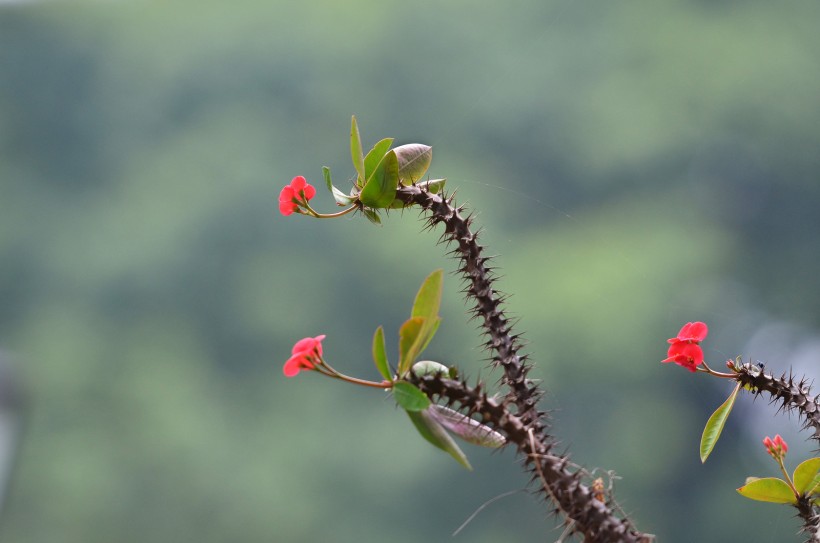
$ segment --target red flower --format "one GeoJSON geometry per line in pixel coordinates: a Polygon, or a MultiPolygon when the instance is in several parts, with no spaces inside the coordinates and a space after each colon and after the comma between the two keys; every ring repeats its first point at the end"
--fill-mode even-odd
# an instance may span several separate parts
{"type": "Polygon", "coordinates": [[[683,326],[676,337],[668,340],[669,346],[666,359],[661,362],[673,362],[687,369],[692,372],[696,371],[697,366],[703,363],[704,357],[702,350],[699,344],[708,335],[708,328],[706,324],[698,321],[699,322],[690,322],[683,326]]]}
{"type": "Polygon", "coordinates": [[[676,342],[671,345],[668,350],[668,357],[661,362],[673,362],[687,369],[692,372],[696,372],[696,367],[704,362],[704,356],[701,347],[697,344],[685,342],[676,342]]]}
{"type": "Polygon", "coordinates": [[[298,176],[293,178],[290,184],[284,187],[280,193],[279,198],[279,210],[282,215],[287,216],[295,212],[300,212],[300,206],[304,205],[315,196],[316,192],[315,188],[307,182],[303,176],[298,176]]]}
{"type": "Polygon", "coordinates": [[[292,355],[286,362],[283,368],[283,372],[286,377],[292,377],[298,374],[302,370],[312,370],[316,364],[321,363],[322,348],[321,341],[327,336],[323,335],[313,337],[306,337],[296,343],[292,349],[292,355]]]}
{"type": "Polygon", "coordinates": [[[788,445],[778,433],[773,440],[767,436],[763,441],[763,443],[766,448],[768,453],[775,459],[782,458],[788,452],[788,445]]]}
{"type": "Polygon", "coordinates": [[[704,340],[708,333],[708,328],[706,324],[698,321],[699,322],[690,322],[683,326],[675,338],[670,338],[667,342],[673,344],[679,342],[690,342],[699,343],[704,340]]]}

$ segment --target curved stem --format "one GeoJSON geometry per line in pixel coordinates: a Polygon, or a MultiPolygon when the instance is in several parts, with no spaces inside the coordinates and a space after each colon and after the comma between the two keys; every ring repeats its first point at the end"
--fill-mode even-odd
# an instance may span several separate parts
{"type": "Polygon", "coordinates": [[[702,363],[704,370],[698,370],[720,378],[737,379],[737,374],[724,373],[715,371],[708,366],[704,360],[702,363]]]}
{"type": "Polygon", "coordinates": [[[303,202],[303,207],[307,210],[309,215],[319,219],[328,219],[340,217],[358,209],[358,206],[354,204],[350,207],[336,213],[326,214],[322,214],[316,211],[311,207],[307,201],[303,202]]]}

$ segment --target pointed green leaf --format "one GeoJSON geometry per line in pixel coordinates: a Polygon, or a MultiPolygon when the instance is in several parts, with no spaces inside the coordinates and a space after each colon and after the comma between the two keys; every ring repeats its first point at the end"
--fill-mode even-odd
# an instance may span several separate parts
{"type": "Polygon", "coordinates": [[[405,322],[400,331],[400,352],[399,375],[404,374],[430,342],[438,329],[441,320],[438,314],[441,300],[443,280],[443,270],[439,269],[433,272],[425,279],[416,296],[411,313],[411,319],[405,322]]]}
{"type": "Polygon", "coordinates": [[[338,205],[349,206],[355,201],[355,197],[348,196],[332,185],[330,169],[327,167],[323,167],[322,170],[323,174],[328,190],[330,191],[338,205]]]}
{"type": "Polygon", "coordinates": [[[377,212],[370,209],[361,209],[361,211],[368,220],[372,223],[377,225],[381,225],[381,220],[377,212]]]}
{"type": "Polygon", "coordinates": [[[407,413],[417,430],[426,440],[435,446],[447,452],[457,461],[468,470],[473,470],[466,456],[451,437],[447,433],[442,426],[432,419],[427,410],[415,412],[407,411],[407,413]]]}
{"type": "Polygon", "coordinates": [[[429,398],[413,384],[405,381],[396,381],[391,389],[398,405],[409,412],[415,412],[424,410],[431,405],[429,398]]]}
{"type": "Polygon", "coordinates": [[[360,135],[355,115],[354,115],[351,122],[350,143],[352,162],[358,174],[357,185],[362,186],[366,178],[365,175],[364,160],[360,135]]]}
{"type": "Polygon", "coordinates": [[[383,327],[379,326],[374,335],[372,349],[373,358],[377,369],[382,376],[388,381],[392,381],[392,378],[386,353],[385,341],[383,327]]]}
{"type": "Polygon", "coordinates": [[[814,491],[820,476],[817,471],[820,471],[820,458],[815,457],[804,461],[798,465],[793,474],[793,481],[796,489],[801,495],[810,494],[814,491]]]}
{"type": "Polygon", "coordinates": [[[395,153],[393,151],[389,151],[378,164],[359,195],[360,201],[366,206],[373,208],[382,208],[389,207],[395,198],[399,178],[398,175],[398,165],[395,153]]]}
{"type": "Polygon", "coordinates": [[[743,496],[753,500],[776,503],[789,504],[793,504],[797,502],[797,498],[792,490],[786,482],[777,478],[760,478],[748,483],[736,490],[743,496]]]}
{"type": "Polygon", "coordinates": [[[445,365],[434,361],[426,360],[417,362],[412,367],[412,371],[416,376],[439,375],[449,375],[449,368],[445,365]]]}
{"type": "Polygon", "coordinates": [[[728,398],[710,417],[707,422],[703,432],[700,444],[700,458],[703,464],[711,453],[719,438],[724,427],[726,421],[732,409],[741,386],[739,382],[728,398]]]}
{"type": "Polygon", "coordinates": [[[443,269],[437,269],[428,276],[424,281],[416,295],[412,309],[411,316],[429,318],[437,317],[440,306],[443,288],[443,269]]]}
{"type": "Polygon", "coordinates": [[[394,138],[385,138],[375,144],[365,157],[364,164],[365,175],[364,179],[369,180],[378,164],[379,164],[389,150],[394,138]]]}
{"type": "Polygon", "coordinates": [[[459,412],[441,405],[432,404],[428,410],[432,418],[446,429],[467,442],[484,447],[495,448],[503,446],[506,442],[504,436],[485,425],[459,412]]]}
{"type": "Polygon", "coordinates": [[[418,181],[423,177],[430,165],[432,158],[432,147],[421,144],[407,144],[395,148],[394,151],[398,159],[399,172],[399,178],[403,183],[408,184],[418,181]]]}
{"type": "Polygon", "coordinates": [[[422,329],[425,318],[417,317],[406,320],[401,327],[399,333],[399,361],[398,372],[400,376],[405,374],[409,369],[419,353],[413,348],[416,342],[422,329]]]}

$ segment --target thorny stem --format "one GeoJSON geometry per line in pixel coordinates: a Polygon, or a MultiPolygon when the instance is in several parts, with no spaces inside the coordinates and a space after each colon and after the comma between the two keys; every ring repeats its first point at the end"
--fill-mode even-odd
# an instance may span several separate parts
{"type": "Polygon", "coordinates": [[[590,474],[570,461],[568,455],[548,454],[552,443],[547,443],[548,436],[539,436],[520,418],[509,410],[507,404],[499,402],[487,396],[481,383],[471,387],[462,381],[446,378],[440,375],[418,376],[412,373],[408,379],[433,400],[441,402],[479,420],[504,435],[509,443],[515,445],[519,453],[525,457],[525,463],[533,474],[533,480],[539,480],[544,493],[552,502],[556,512],[563,513],[570,532],[582,535],[587,542],[605,543],[616,542],[647,543],[654,540],[654,536],[637,532],[627,518],[618,517],[613,509],[618,507],[613,499],[603,502],[596,498],[594,492],[583,481],[584,477],[590,478],[590,474]]]}
{"type": "Polygon", "coordinates": [[[820,543],[820,513],[818,513],[818,508],[814,506],[810,497],[799,497],[795,506],[798,511],[798,515],[803,522],[802,533],[808,534],[809,538],[805,543],[820,543]]]}
{"type": "Polygon", "coordinates": [[[764,371],[763,367],[749,363],[735,365],[733,369],[737,372],[734,379],[754,394],[766,392],[771,396],[771,403],[778,403],[784,411],[796,411],[805,428],[813,430],[812,439],[820,441],[820,395],[813,397],[806,377],[798,379],[791,375],[778,378],[764,371]]]}
{"type": "Polygon", "coordinates": [[[509,392],[500,404],[481,394],[480,383],[474,390],[457,381],[447,381],[449,388],[440,377],[418,379],[417,383],[427,395],[438,395],[450,405],[456,403],[471,414],[479,414],[515,443],[533,477],[542,480],[544,492],[558,512],[564,513],[570,532],[583,535],[585,541],[607,543],[652,541],[652,537],[637,531],[627,517],[618,517],[608,505],[596,499],[591,489],[582,482],[580,473],[568,471],[569,456],[549,454],[555,445],[555,439],[548,433],[544,414],[537,409],[537,401],[544,393],[527,375],[531,367],[526,361],[526,355],[518,354],[522,347],[518,335],[512,332],[512,324],[503,309],[503,296],[494,288],[494,276],[487,264],[489,258],[482,255],[483,248],[477,241],[478,234],[470,229],[472,218],[460,215],[464,208],[452,206],[452,200],[430,192],[419,186],[399,186],[395,197],[407,205],[419,205],[428,215],[429,228],[444,223],[443,242],[457,245],[453,252],[461,262],[459,270],[467,283],[465,294],[475,303],[474,310],[488,339],[485,345],[492,354],[492,363],[505,371],[501,382],[509,387],[509,392]],[[506,406],[515,406],[513,413],[506,406]]]}

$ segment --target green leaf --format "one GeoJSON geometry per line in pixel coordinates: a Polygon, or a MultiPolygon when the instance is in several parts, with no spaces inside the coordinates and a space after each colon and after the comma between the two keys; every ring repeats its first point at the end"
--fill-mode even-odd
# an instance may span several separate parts
{"type": "Polygon", "coordinates": [[[507,442],[504,436],[485,425],[459,412],[441,405],[432,404],[429,409],[429,413],[434,420],[451,432],[465,441],[480,446],[492,448],[498,448],[502,446],[507,442]]]}
{"type": "Polygon", "coordinates": [[[356,198],[348,196],[338,189],[332,185],[330,168],[326,167],[322,167],[323,175],[328,189],[333,196],[337,204],[345,206],[350,205],[354,202],[356,198]]]}
{"type": "Polygon", "coordinates": [[[439,193],[444,187],[446,182],[446,178],[442,179],[435,179],[422,182],[417,184],[420,187],[425,189],[434,194],[439,193]]]}
{"type": "Polygon", "coordinates": [[[358,173],[357,185],[362,186],[366,178],[365,176],[364,159],[362,152],[362,147],[360,135],[355,115],[354,115],[351,122],[350,143],[352,161],[355,168],[358,173]]]}
{"type": "Polygon", "coordinates": [[[387,357],[383,327],[379,326],[374,334],[372,348],[372,352],[375,364],[378,371],[386,380],[391,381],[393,380],[390,370],[387,357]]]}
{"type": "Polygon", "coordinates": [[[793,474],[793,480],[796,491],[802,495],[810,494],[815,491],[820,478],[820,458],[816,457],[804,461],[798,465],[793,474]]]}
{"type": "Polygon", "coordinates": [[[425,319],[421,317],[416,317],[406,320],[401,327],[399,333],[399,362],[398,371],[399,375],[403,375],[408,371],[415,359],[419,354],[414,347],[419,337],[425,319]]]}
{"type": "Polygon", "coordinates": [[[405,381],[397,381],[393,384],[392,391],[398,405],[409,412],[415,412],[427,409],[431,404],[429,398],[413,384],[405,381]]]}
{"type": "Polygon", "coordinates": [[[473,470],[466,456],[451,437],[447,433],[441,425],[431,418],[429,411],[425,410],[416,412],[406,411],[417,430],[426,440],[435,446],[447,452],[457,461],[468,470],[473,470]]]}
{"type": "Polygon", "coordinates": [[[416,295],[412,309],[411,317],[419,317],[430,318],[437,317],[440,306],[443,287],[443,269],[438,269],[433,272],[425,279],[416,295]]]}
{"type": "Polygon", "coordinates": [[[449,375],[449,368],[445,365],[434,361],[426,360],[417,362],[412,367],[412,373],[418,376],[437,375],[449,375]]]}
{"type": "Polygon", "coordinates": [[[719,438],[724,427],[726,421],[732,409],[741,386],[739,382],[738,384],[727,399],[710,417],[707,422],[703,432],[700,444],[700,458],[703,464],[711,453],[719,438]]]}
{"type": "Polygon", "coordinates": [[[364,179],[370,180],[369,179],[377,166],[388,152],[393,141],[393,138],[385,138],[375,144],[371,150],[367,154],[364,159],[364,165],[365,175],[364,179]]]}
{"type": "Polygon", "coordinates": [[[443,270],[439,269],[431,273],[422,284],[415,298],[411,313],[411,318],[404,323],[400,331],[400,352],[399,375],[402,375],[409,370],[412,364],[431,341],[439,327],[441,320],[438,314],[441,300],[443,281],[443,270]]]}
{"type": "Polygon", "coordinates": [[[398,173],[400,180],[405,183],[412,183],[421,179],[428,169],[432,159],[432,147],[421,144],[407,144],[395,148],[394,151],[398,159],[398,164],[399,168],[398,173]]]}
{"type": "Polygon", "coordinates": [[[378,164],[362,190],[359,196],[360,201],[366,206],[373,208],[388,208],[395,198],[397,188],[399,179],[398,172],[398,164],[396,156],[393,151],[389,151],[378,164]]]}
{"type": "Polygon", "coordinates": [[[737,489],[740,494],[752,500],[776,503],[789,504],[793,504],[797,502],[797,498],[792,490],[786,482],[777,478],[761,478],[752,481],[737,489]]]}
{"type": "Polygon", "coordinates": [[[381,220],[378,214],[374,211],[370,209],[361,209],[361,211],[368,220],[372,223],[377,225],[381,225],[381,220]]]}

